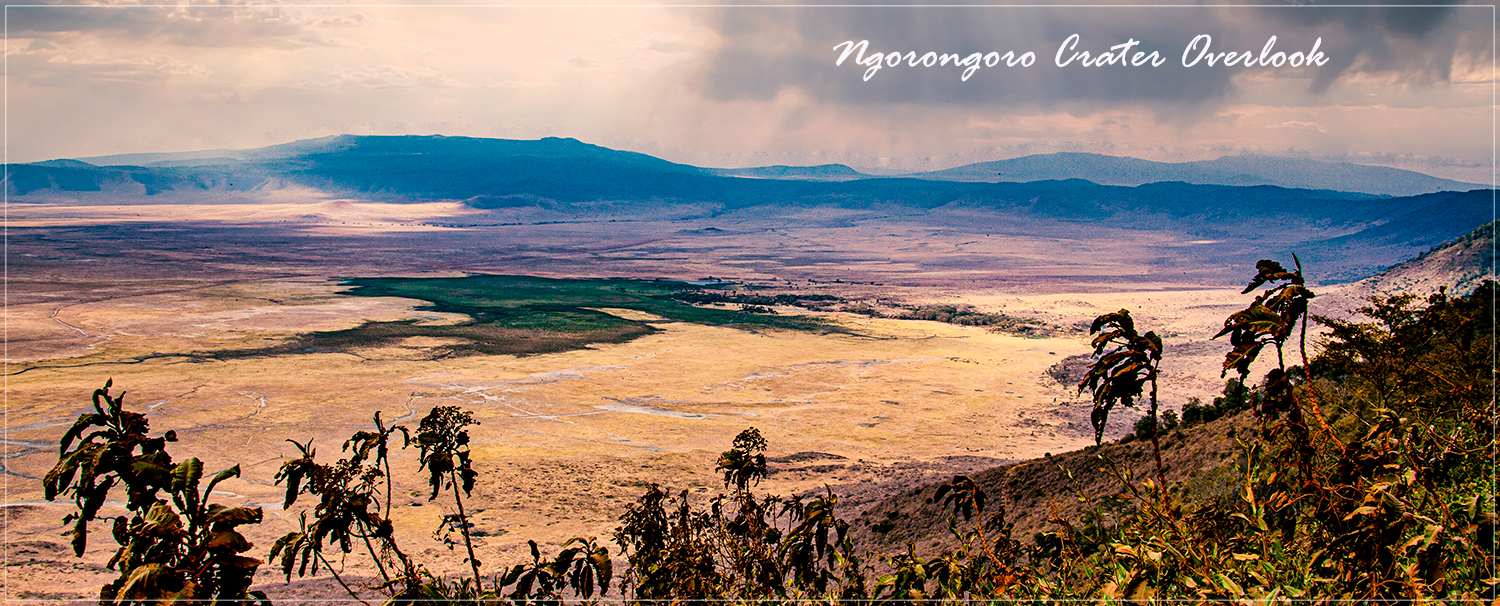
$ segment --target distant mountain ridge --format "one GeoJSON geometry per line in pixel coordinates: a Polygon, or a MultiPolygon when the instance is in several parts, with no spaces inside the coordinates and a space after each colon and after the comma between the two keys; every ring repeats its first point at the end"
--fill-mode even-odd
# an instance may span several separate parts
{"type": "MultiPolygon", "coordinates": [[[[1204,241],[1299,243],[1292,251],[1313,262],[1320,280],[1354,281],[1493,220],[1493,189],[1396,197],[1357,192],[1261,185],[1223,185],[1162,181],[1131,186],[1107,185],[1076,178],[1019,182],[987,182],[868,176],[841,165],[747,169],[706,169],[562,138],[527,141],[434,136],[358,136],[342,135],[226,154],[114,156],[110,160],[148,160],[147,165],[100,166],[72,159],[9,166],[5,184],[14,201],[63,197],[71,204],[149,203],[150,196],[166,192],[186,194],[308,188],[361,199],[391,202],[460,201],[475,209],[542,209],[565,216],[583,216],[604,207],[619,216],[641,216],[668,207],[690,208],[694,217],[739,213],[760,217],[794,208],[832,208],[916,214],[957,212],[1145,230],[1166,230],[1194,234],[1204,241]],[[1301,242],[1315,232],[1325,239],[1301,242]],[[100,192],[96,197],[72,192],[100,192]]],[[[1158,163],[1111,157],[1115,165],[1141,173],[1158,163]]],[[[1099,157],[1062,156],[1092,162],[1099,157]]]]}
{"type": "Polygon", "coordinates": [[[1080,179],[1103,185],[1133,186],[1159,182],[1179,181],[1192,184],[1241,186],[1270,185],[1291,188],[1321,189],[1398,196],[1482,188],[1488,185],[1461,182],[1396,168],[1262,155],[1231,155],[1212,160],[1173,163],[1081,152],[1058,152],[971,164],[943,170],[893,175],[872,175],[839,163],[814,166],[781,165],[745,168],[704,168],[674,163],[644,154],[614,150],[564,138],[546,138],[534,141],[442,136],[367,136],[339,135],[245,150],[206,150],[193,152],[113,155],[75,159],[97,166],[134,166],[150,168],[201,167],[264,162],[351,150],[365,154],[419,143],[438,151],[475,153],[487,157],[533,156],[555,158],[591,158],[712,176],[818,181],[832,181],[900,177],[959,182],[1021,182],[1080,179]]]}
{"type": "Polygon", "coordinates": [[[1349,163],[1255,155],[1226,156],[1213,160],[1171,163],[1089,153],[1063,152],[972,164],[949,169],[907,175],[924,179],[985,182],[1022,182],[1055,179],[1078,178],[1101,184],[1130,186],[1162,181],[1181,181],[1186,183],[1242,186],[1269,185],[1292,188],[1327,189],[1385,195],[1405,196],[1444,191],[1465,191],[1488,186],[1444,179],[1408,170],[1349,163]]]}
{"type": "MultiPolygon", "coordinates": [[[[145,192],[213,190],[242,191],[296,185],[395,201],[461,200],[476,208],[528,206],[544,201],[569,204],[686,202],[706,204],[724,210],[759,206],[826,205],[860,208],[887,205],[926,209],[955,204],[1079,220],[1097,220],[1126,213],[1142,216],[1199,217],[1212,224],[1255,215],[1288,215],[1308,221],[1362,224],[1405,208],[1402,203],[1363,193],[1269,187],[1239,187],[1162,182],[1133,187],[1108,186],[1078,179],[1010,183],[983,183],[902,178],[863,178],[844,181],[797,178],[748,178],[715,174],[718,169],[705,169],[565,139],[552,138],[530,141],[431,136],[345,136],[250,150],[233,159],[204,159],[206,165],[182,165],[181,158],[157,158],[154,166],[96,166],[73,160],[11,166],[7,184],[14,196],[39,191],[103,191],[117,187],[145,192]]],[[[758,174],[773,176],[806,175],[810,172],[775,166],[758,174]]],[[[815,171],[834,176],[851,173],[839,164],[815,171]]]]}

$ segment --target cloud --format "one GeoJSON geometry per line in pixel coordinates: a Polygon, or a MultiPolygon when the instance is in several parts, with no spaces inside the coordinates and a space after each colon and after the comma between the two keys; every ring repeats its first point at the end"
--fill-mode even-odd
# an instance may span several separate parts
{"type": "Polygon", "coordinates": [[[723,38],[719,48],[702,62],[697,86],[710,100],[771,99],[783,88],[798,88],[823,101],[858,106],[893,104],[1088,110],[1130,104],[1155,108],[1161,120],[1186,112],[1203,117],[1209,109],[1234,103],[1242,78],[1289,78],[1307,82],[1306,89],[1316,97],[1341,79],[1360,74],[1378,74],[1404,84],[1423,85],[1449,81],[1454,62],[1488,62],[1490,35],[1485,20],[1471,18],[1490,15],[1488,7],[1349,7],[1319,4],[1311,6],[1007,7],[899,7],[852,10],[847,7],[731,8],[693,12],[723,38]],[[1278,52],[1308,52],[1318,38],[1329,62],[1317,68],[1182,66],[1183,49],[1199,34],[1211,35],[1213,52],[1259,53],[1274,35],[1278,52]],[[1035,53],[1032,67],[984,66],[963,82],[960,67],[911,67],[909,59],[929,53],[967,55],[974,53],[1035,53]],[[1080,50],[1095,58],[1119,44],[1137,40],[1131,51],[1157,52],[1164,60],[1158,68],[1113,64],[1087,68],[1078,60],[1064,68],[1055,65],[1062,42],[1077,34],[1077,45],[1062,53],[1063,60],[1080,50]],[[835,44],[867,41],[869,53],[897,53],[907,58],[897,66],[886,65],[865,81],[866,66],[852,65],[856,54],[837,67],[835,44]]]}
{"type": "Polygon", "coordinates": [[[1303,121],[1296,121],[1294,120],[1268,126],[1268,128],[1281,128],[1297,130],[1304,129],[1313,130],[1320,133],[1328,133],[1327,129],[1315,122],[1303,121]]]}
{"type": "Polygon", "coordinates": [[[320,78],[302,82],[302,88],[342,88],[351,86],[382,89],[393,88],[454,88],[467,86],[466,84],[435,69],[419,67],[390,65],[381,65],[347,70],[339,70],[326,73],[320,78]]]}
{"type": "Polygon", "coordinates": [[[11,158],[31,160],[131,152],[258,146],[349,131],[519,137],[568,136],[715,165],[846,161],[869,167],[916,169],[1046,151],[1086,151],[1196,160],[1247,148],[1318,154],[1411,154],[1489,162],[1491,113],[1490,7],[1378,8],[1339,7],[1312,0],[1312,6],[1009,7],[571,7],[389,6],[14,7],[10,8],[11,158]],[[959,67],[885,67],[864,82],[865,66],[836,65],[836,43],[869,40],[868,52],[1036,53],[1033,67],[982,66],[964,82],[959,67]],[[1214,50],[1259,51],[1274,34],[1278,51],[1307,51],[1318,37],[1330,62],[1321,68],[1181,67],[1181,53],[1199,33],[1212,36],[1214,50]],[[1059,45],[1072,34],[1091,56],[1134,38],[1136,51],[1158,52],[1162,67],[1052,65],[1059,45]]]}
{"type": "Polygon", "coordinates": [[[1335,2],[1321,2],[1304,11],[1263,9],[1257,11],[1272,23],[1320,33],[1327,43],[1344,50],[1320,70],[1311,86],[1314,92],[1323,93],[1342,77],[1377,74],[1389,77],[1399,84],[1427,85],[1450,81],[1455,64],[1490,62],[1494,52],[1487,20],[1490,6],[1456,6],[1431,2],[1417,2],[1431,6],[1413,6],[1406,1],[1400,6],[1373,6],[1363,1],[1339,0],[1335,2]]]}
{"type": "Polygon", "coordinates": [[[328,16],[318,9],[275,6],[215,5],[147,6],[118,4],[68,4],[8,7],[8,33],[11,38],[31,38],[65,42],[83,36],[104,40],[156,42],[185,47],[272,47],[291,48],[334,44],[323,31],[363,27],[370,19],[359,13],[328,16]]]}
{"type": "Polygon", "coordinates": [[[99,53],[88,50],[65,51],[55,48],[44,48],[38,51],[25,53],[12,57],[10,67],[15,78],[27,84],[59,88],[71,88],[93,84],[120,85],[135,85],[172,80],[202,82],[211,79],[212,71],[208,66],[175,57],[156,54],[136,55],[116,55],[99,53]]]}

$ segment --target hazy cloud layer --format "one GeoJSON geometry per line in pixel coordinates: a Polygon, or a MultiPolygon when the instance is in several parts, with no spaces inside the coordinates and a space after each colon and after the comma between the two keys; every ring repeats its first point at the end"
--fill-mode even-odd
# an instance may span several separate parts
{"type": "Polygon", "coordinates": [[[332,134],[433,134],[521,137],[566,136],[700,164],[729,166],[845,162],[874,170],[929,169],[1048,151],[1096,151],[1156,159],[1204,159],[1242,151],[1367,160],[1469,181],[1488,180],[1492,126],[1490,7],[1346,7],[1315,1],[1311,6],[1015,7],[738,7],[232,6],[49,6],[8,8],[9,149],[12,161],[142,152],[261,146],[332,134]],[[982,67],[963,82],[958,67],[884,67],[864,82],[864,66],[836,65],[835,44],[868,39],[870,52],[1036,53],[1032,67],[982,67]],[[1306,51],[1318,37],[1329,63],[1319,68],[1181,67],[1182,49],[1198,34],[1211,35],[1214,51],[1259,51],[1273,34],[1280,52],[1306,51]],[[1077,50],[1096,55],[1131,38],[1139,42],[1131,51],[1159,52],[1161,67],[1052,65],[1059,44],[1078,33],[1077,50]]]}
{"type": "Polygon", "coordinates": [[[707,58],[700,84],[711,99],[771,99],[788,86],[799,88],[819,99],[861,105],[889,103],[1001,105],[1026,108],[1062,105],[1085,108],[1137,104],[1174,109],[1202,104],[1219,105],[1232,102],[1243,78],[1288,78],[1308,81],[1307,90],[1322,94],[1341,77],[1376,75],[1404,84],[1431,84],[1449,81],[1453,65],[1490,62],[1489,7],[1347,7],[1319,4],[1281,7],[1002,7],[861,9],[812,7],[752,10],[730,8],[695,13],[723,36],[723,45],[707,58]],[[870,52],[917,53],[1036,53],[1033,67],[984,67],[961,82],[963,68],[886,66],[864,81],[866,67],[853,65],[852,57],[837,67],[834,47],[844,41],[868,41],[870,52]],[[1329,62],[1319,68],[1182,66],[1185,48],[1198,35],[1212,36],[1212,50],[1260,53],[1272,35],[1277,37],[1275,52],[1308,52],[1318,37],[1329,62]],[[1056,65],[1060,46],[1075,33],[1080,40],[1062,56],[1065,60],[1080,50],[1096,56],[1132,39],[1139,42],[1131,52],[1158,52],[1165,61],[1159,67],[1056,65]]]}
{"type": "Polygon", "coordinates": [[[321,33],[323,29],[357,27],[369,21],[363,14],[318,15],[318,11],[272,6],[143,6],[127,4],[83,5],[59,2],[57,6],[14,7],[9,10],[8,34],[12,38],[25,38],[67,40],[83,35],[137,42],[160,42],[183,47],[292,47],[329,44],[328,39],[321,33]]]}

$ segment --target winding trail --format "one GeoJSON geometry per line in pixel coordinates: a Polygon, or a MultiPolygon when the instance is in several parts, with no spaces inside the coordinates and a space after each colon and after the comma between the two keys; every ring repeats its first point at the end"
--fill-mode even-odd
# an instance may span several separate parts
{"type": "Polygon", "coordinates": [[[93,336],[85,331],[60,319],[58,315],[63,309],[79,304],[77,303],[71,303],[66,305],[60,306],[54,309],[49,316],[50,319],[67,328],[75,331],[85,337],[93,336]]]}

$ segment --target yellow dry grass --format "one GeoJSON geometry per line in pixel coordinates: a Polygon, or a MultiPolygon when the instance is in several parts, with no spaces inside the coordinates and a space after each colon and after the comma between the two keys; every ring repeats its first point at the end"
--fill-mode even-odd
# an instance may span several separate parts
{"type": "MultiPolygon", "coordinates": [[[[663,322],[660,332],[632,341],[555,354],[426,360],[419,353],[438,344],[414,339],[380,351],[306,354],[221,361],[152,355],[267,342],[295,331],[347,327],[364,319],[421,316],[410,301],[338,297],[332,283],[298,280],[238,284],[179,295],[152,295],[69,306],[58,316],[102,342],[84,356],[12,364],[7,403],[11,502],[40,504],[39,478],[56,459],[55,436],[88,406],[87,395],[110,377],[134,409],[149,411],[153,431],[176,430],[182,441],[173,450],[175,457],[198,456],[214,469],[240,463],[245,478],[224,485],[232,499],[268,508],[267,533],[291,527],[271,476],[296,451],[285,439],[311,440],[324,456],[336,455],[343,438],[369,424],[374,411],[412,426],[433,405],[462,405],[481,422],[472,431],[482,485],[476,503],[482,523],[504,528],[507,535],[489,538],[486,551],[514,552],[528,538],[557,542],[574,534],[608,534],[620,503],[637,495],[646,480],[692,489],[713,486],[712,461],[740,430],[755,425],[770,439],[773,456],[813,450],[871,462],[936,459],[959,454],[1019,460],[1081,446],[1085,438],[1051,415],[1055,400],[1072,396],[1042,375],[1047,367],[1086,348],[1078,337],[1035,339],[995,334],[976,328],[835,314],[854,334],[757,331],[663,322]]],[[[399,472],[401,514],[413,541],[426,542],[442,507],[423,505],[425,484],[409,472],[399,472]]],[[[764,488],[784,494],[812,489],[832,479],[772,478],[764,488]]],[[[410,453],[398,456],[397,466],[416,467],[410,453]]]]}
{"type": "MultiPolygon", "coordinates": [[[[418,318],[443,323],[457,318],[413,309],[416,300],[345,298],[330,278],[307,278],[237,283],[18,310],[26,325],[75,331],[88,345],[63,357],[47,356],[48,338],[15,340],[8,381],[6,467],[11,505],[43,507],[8,523],[23,536],[55,532],[66,505],[41,503],[38,479],[56,459],[55,439],[87,405],[87,395],[109,377],[134,409],[149,411],[153,431],[176,430],[182,441],[172,449],[178,459],[197,455],[212,470],[240,464],[245,477],[224,484],[221,494],[232,503],[265,507],[268,521],[250,537],[262,546],[295,526],[295,511],[281,511],[273,474],[297,450],[285,440],[309,441],[329,461],[352,432],[369,427],[374,412],[412,427],[434,405],[459,405],[475,413],[474,452],[481,478],[472,502],[482,561],[507,562],[524,558],[527,538],[554,546],[575,535],[609,536],[623,507],[653,481],[702,497],[720,488],[712,463],[741,429],[758,427],[771,443],[770,457],[817,451],[847,458],[829,472],[773,474],[759,489],[781,495],[817,490],[824,484],[881,483],[901,463],[930,462],[941,472],[944,462],[962,456],[1017,460],[1079,448],[1093,442],[1081,396],[1045,375],[1059,361],[1091,351],[1081,332],[1029,339],[943,323],[820,314],[845,326],[850,334],[752,330],[674,323],[627,310],[603,310],[654,324],[661,331],[632,341],[554,354],[430,359],[432,350],[449,344],[442,338],[412,338],[384,348],[222,360],[165,354],[264,346],[301,331],[344,329],[368,319],[418,318]]],[[[1242,296],[1227,290],[1030,295],[971,292],[960,301],[987,311],[1029,310],[1062,325],[1130,306],[1143,327],[1167,336],[1168,406],[1176,408],[1187,395],[1216,392],[1219,350],[1204,341],[1242,296]]],[[[412,451],[397,454],[396,519],[403,543],[444,570],[462,568],[430,535],[452,504],[446,497],[430,503],[412,451]]],[[[105,560],[109,541],[101,536],[89,558],[105,560]]]]}

